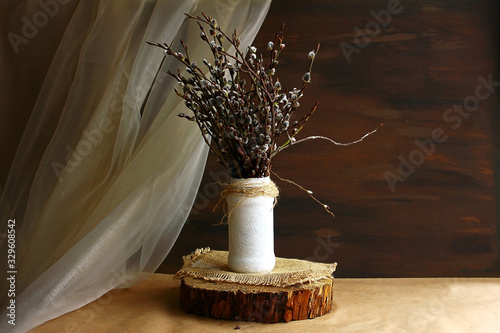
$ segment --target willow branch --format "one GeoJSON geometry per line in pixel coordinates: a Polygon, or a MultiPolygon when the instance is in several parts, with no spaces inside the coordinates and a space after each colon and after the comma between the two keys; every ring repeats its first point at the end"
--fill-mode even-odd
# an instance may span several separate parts
{"type": "Polygon", "coordinates": [[[329,206],[325,204],[320,201],[314,196],[312,191],[307,189],[300,185],[295,182],[288,179],[283,178],[278,175],[273,171],[271,171],[272,174],[282,181],[287,182],[297,187],[307,193],[311,198],[322,206],[325,210],[327,212],[334,217],[336,216],[331,212],[331,211],[329,206]]]}
{"type": "Polygon", "coordinates": [[[287,145],[279,147],[274,153],[272,156],[274,156],[278,153],[289,147],[306,141],[319,139],[328,141],[338,146],[347,146],[358,143],[362,141],[367,137],[377,132],[379,128],[383,126],[382,122],[378,127],[370,132],[367,133],[359,139],[351,142],[345,143],[338,142],[330,138],[323,136],[311,136],[301,139],[292,142],[292,141],[287,145]]]}

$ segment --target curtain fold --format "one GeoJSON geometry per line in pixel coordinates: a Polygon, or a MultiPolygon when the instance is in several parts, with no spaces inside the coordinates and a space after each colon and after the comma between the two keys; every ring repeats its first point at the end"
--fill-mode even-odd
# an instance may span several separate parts
{"type": "MultiPolygon", "coordinates": [[[[208,150],[196,125],[175,116],[185,109],[181,99],[171,91],[177,82],[166,74],[167,69],[174,71],[180,66],[171,59],[165,59],[161,50],[148,45],[145,41],[175,43],[181,38],[190,46],[190,54],[200,63],[210,56],[209,49],[201,41],[196,23],[186,19],[184,13],[200,14],[204,12],[216,18],[223,29],[230,32],[236,28],[241,37],[243,49],[250,45],[262,23],[270,4],[270,0],[243,1],[175,0],[93,0],[78,2],[71,16],[45,79],[17,152],[1,200],[9,209],[2,212],[2,221],[16,218],[16,326],[11,326],[4,319],[0,323],[0,330],[22,332],[88,303],[112,289],[131,286],[156,270],[171,249],[189,213],[200,183],[208,150]]],[[[38,1],[25,1],[23,9],[32,13],[40,9],[38,1]]],[[[10,299],[7,295],[8,283],[2,281],[2,306],[4,310],[10,299]]],[[[2,245],[2,256],[7,252],[5,238],[2,245]]],[[[7,272],[6,260],[2,260],[2,271],[7,272]]]]}

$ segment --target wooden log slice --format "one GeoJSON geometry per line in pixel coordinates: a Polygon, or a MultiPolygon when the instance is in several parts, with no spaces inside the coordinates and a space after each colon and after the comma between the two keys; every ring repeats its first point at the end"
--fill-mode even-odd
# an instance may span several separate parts
{"type": "Polygon", "coordinates": [[[325,314],[331,311],[333,299],[333,279],[323,279],[319,281],[305,284],[287,287],[257,286],[244,285],[232,283],[214,282],[188,277],[181,278],[180,297],[181,308],[188,313],[220,319],[228,319],[263,322],[287,322],[293,320],[311,319],[325,314]]]}

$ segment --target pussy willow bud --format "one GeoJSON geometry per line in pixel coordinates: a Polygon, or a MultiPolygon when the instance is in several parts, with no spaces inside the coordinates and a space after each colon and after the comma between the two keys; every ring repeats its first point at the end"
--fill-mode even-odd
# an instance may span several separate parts
{"type": "Polygon", "coordinates": [[[311,81],[311,76],[310,72],[308,72],[304,74],[303,79],[302,77],[303,82],[308,83],[312,82],[311,81]]]}

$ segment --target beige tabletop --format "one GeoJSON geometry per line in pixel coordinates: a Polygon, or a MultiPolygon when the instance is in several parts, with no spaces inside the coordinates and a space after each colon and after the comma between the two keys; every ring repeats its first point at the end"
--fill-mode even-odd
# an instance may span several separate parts
{"type": "Polygon", "coordinates": [[[211,319],[184,313],[179,306],[179,281],[173,279],[172,275],[154,274],[150,279],[130,289],[112,291],[87,306],[41,325],[32,332],[174,332],[192,332],[196,333],[215,332],[299,332],[303,333],[316,332],[445,332],[482,332],[500,332],[500,279],[487,278],[377,279],[335,279],[334,290],[334,307],[331,313],[315,319],[272,324],[211,319]]]}

